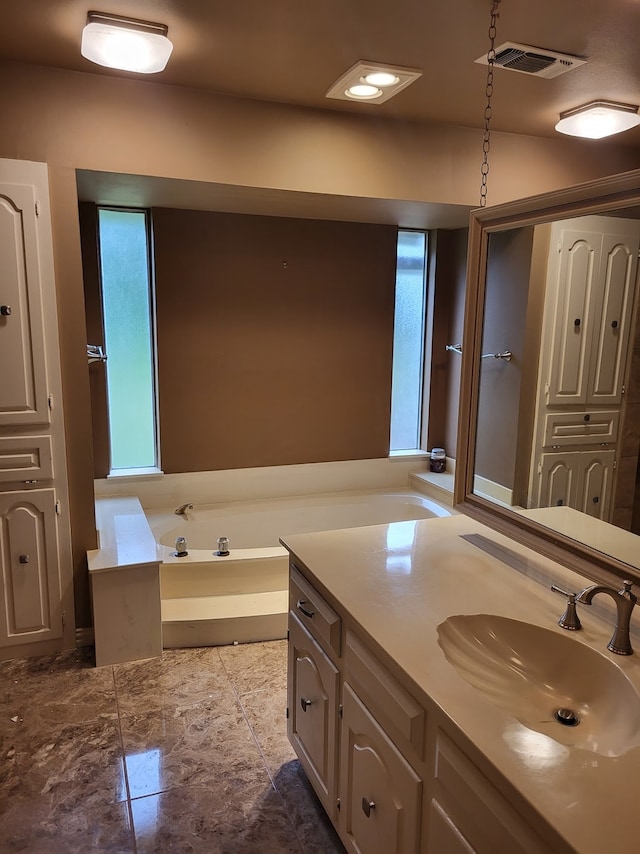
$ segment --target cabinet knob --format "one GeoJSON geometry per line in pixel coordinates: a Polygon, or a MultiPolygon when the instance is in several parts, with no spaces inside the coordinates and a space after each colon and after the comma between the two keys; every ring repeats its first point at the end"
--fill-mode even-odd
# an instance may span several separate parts
{"type": "Polygon", "coordinates": [[[581,320],[580,318],[576,318],[574,321],[574,327],[579,328],[581,325],[581,320]]]}
{"type": "Polygon", "coordinates": [[[598,496],[594,496],[592,499],[592,501],[594,504],[598,504],[599,502],[599,498],[598,496]]]}
{"type": "Polygon", "coordinates": [[[611,324],[612,328],[615,329],[618,327],[618,322],[617,320],[613,320],[611,324]]]}
{"type": "Polygon", "coordinates": [[[0,315],[3,316],[10,316],[12,312],[11,307],[12,306],[6,305],[0,305],[0,315]]]}
{"type": "Polygon", "coordinates": [[[363,797],[361,803],[362,809],[365,814],[367,818],[370,817],[371,811],[375,809],[375,802],[367,798],[363,797]]]}
{"type": "Polygon", "coordinates": [[[306,600],[297,600],[297,607],[304,615],[310,619],[314,617],[315,612],[305,608],[306,600]]]}
{"type": "Polygon", "coordinates": [[[22,564],[28,564],[30,561],[30,556],[27,554],[23,554],[19,555],[19,563],[22,564]]]}
{"type": "Polygon", "coordinates": [[[308,699],[302,698],[301,698],[300,702],[302,710],[306,712],[308,706],[312,705],[312,701],[308,699]]]}
{"type": "Polygon", "coordinates": [[[590,414],[585,414],[584,417],[584,422],[589,422],[590,420],[590,414]]]}

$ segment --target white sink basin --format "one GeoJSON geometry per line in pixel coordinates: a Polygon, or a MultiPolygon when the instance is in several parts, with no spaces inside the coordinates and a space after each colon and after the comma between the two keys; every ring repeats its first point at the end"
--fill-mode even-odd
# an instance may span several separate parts
{"type": "Polygon", "coordinates": [[[588,750],[607,756],[618,756],[640,745],[640,696],[633,684],[614,661],[565,633],[494,615],[479,614],[452,616],[438,626],[438,640],[447,660],[467,682],[528,728],[544,734],[567,746],[588,750]],[[553,715],[560,709],[559,719],[553,715]]]}

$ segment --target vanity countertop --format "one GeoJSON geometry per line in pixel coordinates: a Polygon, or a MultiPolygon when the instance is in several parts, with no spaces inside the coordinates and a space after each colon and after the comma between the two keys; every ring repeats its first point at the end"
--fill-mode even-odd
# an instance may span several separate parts
{"type": "Polygon", "coordinates": [[[598,596],[594,608],[580,607],[583,631],[571,634],[556,626],[565,601],[549,589],[552,583],[576,592],[592,582],[463,515],[450,517],[284,537],[282,543],[303,562],[321,592],[340,606],[349,617],[399,667],[411,683],[417,697],[436,704],[460,732],[470,740],[480,754],[568,844],[581,854],[625,854],[638,846],[635,814],[640,796],[640,747],[636,747],[616,757],[568,746],[565,729],[563,743],[529,729],[466,682],[447,661],[438,643],[437,626],[451,615],[492,614],[538,625],[589,646],[608,658],[627,675],[640,695],[640,605],[632,616],[632,641],[639,652],[630,656],[618,656],[605,649],[612,633],[615,610],[609,596],[598,596]]]}

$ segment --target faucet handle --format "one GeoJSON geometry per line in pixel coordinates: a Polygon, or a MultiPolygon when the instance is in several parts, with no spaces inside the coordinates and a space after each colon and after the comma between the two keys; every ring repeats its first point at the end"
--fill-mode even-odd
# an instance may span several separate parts
{"type": "Polygon", "coordinates": [[[633,586],[633,582],[629,580],[624,580],[622,589],[618,591],[619,594],[634,604],[638,601],[636,596],[631,591],[631,587],[633,586]]]}
{"type": "Polygon", "coordinates": [[[562,628],[572,631],[576,631],[582,628],[581,623],[576,610],[576,601],[577,593],[566,591],[556,585],[552,585],[551,590],[567,597],[567,605],[565,610],[558,621],[558,625],[562,628]]]}

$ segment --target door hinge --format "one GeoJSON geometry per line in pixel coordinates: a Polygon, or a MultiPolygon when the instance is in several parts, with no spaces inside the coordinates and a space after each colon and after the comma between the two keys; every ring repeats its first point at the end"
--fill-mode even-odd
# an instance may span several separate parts
{"type": "Polygon", "coordinates": [[[343,717],[343,708],[342,704],[339,704],[338,707],[338,717],[341,718],[343,717]]]}
{"type": "Polygon", "coordinates": [[[626,392],[626,386],[627,385],[623,384],[621,389],[621,393],[623,396],[626,392]]]}
{"type": "Polygon", "coordinates": [[[55,509],[56,515],[60,516],[61,514],[61,501],[58,499],[56,499],[55,504],[55,509]]]}
{"type": "Polygon", "coordinates": [[[35,202],[35,213],[36,217],[40,216],[41,209],[40,202],[41,201],[37,200],[35,202]]]}
{"type": "Polygon", "coordinates": [[[287,707],[286,710],[286,719],[290,718],[289,717],[289,707],[287,707]]]}
{"type": "Polygon", "coordinates": [[[559,241],[557,243],[557,252],[560,254],[562,250],[562,243],[563,242],[559,241]]]}
{"type": "Polygon", "coordinates": [[[287,629],[287,633],[286,638],[288,642],[290,638],[290,631],[288,630],[287,629]]]}
{"type": "Polygon", "coordinates": [[[50,411],[53,411],[54,403],[53,398],[53,394],[51,393],[50,392],[47,399],[48,403],[48,407],[50,411]]]}
{"type": "Polygon", "coordinates": [[[66,613],[63,609],[62,614],[62,627],[64,628],[65,625],[66,613]]]}
{"type": "Polygon", "coordinates": [[[340,811],[341,807],[341,799],[339,798],[337,798],[336,803],[337,810],[340,811]]]}

